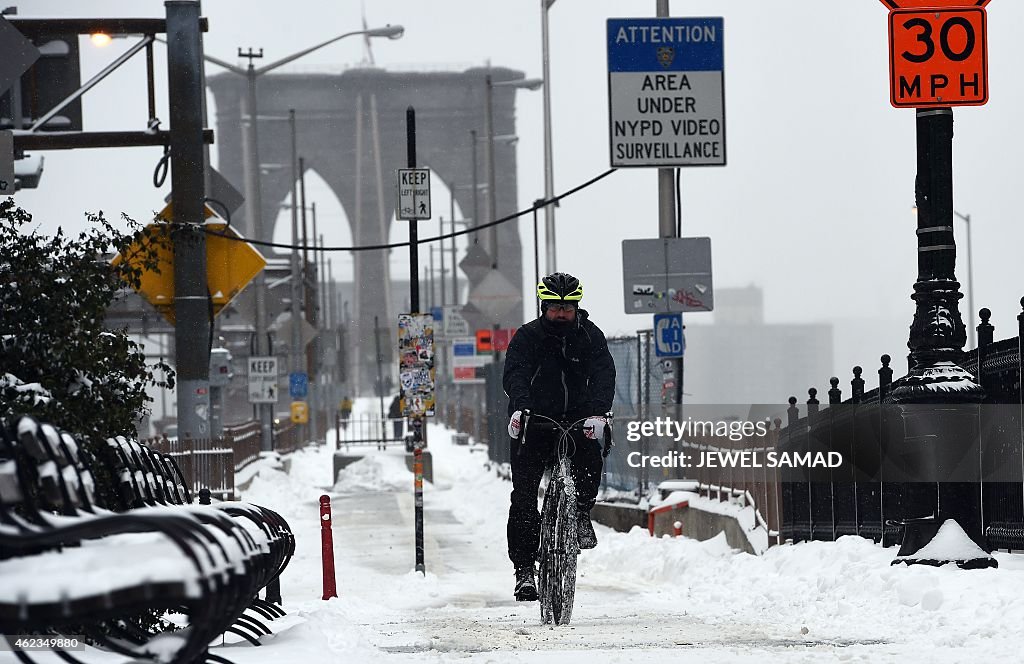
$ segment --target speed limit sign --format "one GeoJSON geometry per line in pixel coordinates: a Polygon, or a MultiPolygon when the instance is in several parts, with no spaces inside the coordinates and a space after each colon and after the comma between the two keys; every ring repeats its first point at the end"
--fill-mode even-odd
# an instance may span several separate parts
{"type": "MultiPolygon", "coordinates": [[[[889,15],[890,96],[893,107],[921,107],[983,105],[988,101],[987,69],[987,28],[986,11],[983,6],[962,7],[908,8],[893,9],[889,15]]],[[[972,0],[959,0],[960,4],[969,4],[972,0]]]]}

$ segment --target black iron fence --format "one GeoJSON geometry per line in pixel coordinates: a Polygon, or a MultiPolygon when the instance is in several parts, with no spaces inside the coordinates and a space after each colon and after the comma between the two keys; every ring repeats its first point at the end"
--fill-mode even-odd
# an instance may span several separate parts
{"type": "MultiPolygon", "coordinates": [[[[958,365],[973,373],[986,395],[982,403],[958,403],[953,393],[945,403],[908,406],[892,403],[893,373],[888,355],[882,356],[878,388],[865,393],[861,367],[854,367],[850,398],[843,401],[838,378],[832,378],[826,405],[819,404],[815,388],[810,389],[808,401],[798,407],[796,398],[791,396],[785,426],[778,435],[777,449],[792,452],[838,452],[846,461],[836,469],[802,474],[786,469],[779,474],[782,540],[831,540],[843,535],[858,535],[891,545],[902,540],[902,521],[923,516],[938,503],[976,538],[984,538],[992,548],[1024,549],[1024,448],[1021,335],[994,343],[989,311],[982,309],[977,349],[960,354],[958,365]],[[911,435],[915,418],[926,417],[944,429],[946,444],[927,445],[911,435]]],[[[1020,315],[1020,327],[1024,328],[1024,314],[1020,315]]]]}
{"type": "MultiPolygon", "coordinates": [[[[261,428],[259,422],[254,420],[232,425],[225,425],[221,436],[204,439],[156,437],[140,441],[156,450],[172,457],[181,469],[186,482],[193,493],[197,493],[201,489],[209,489],[213,496],[226,500],[235,499],[235,474],[258,459],[261,451],[261,428]]],[[[289,422],[281,422],[274,426],[274,450],[281,454],[288,454],[300,448],[305,443],[299,438],[300,427],[289,422]]]]}
{"type": "Polygon", "coordinates": [[[402,444],[406,431],[406,422],[404,418],[385,418],[365,413],[346,418],[336,417],[336,432],[335,445],[336,449],[352,446],[374,445],[379,449],[386,450],[389,443],[393,445],[402,444]]]}

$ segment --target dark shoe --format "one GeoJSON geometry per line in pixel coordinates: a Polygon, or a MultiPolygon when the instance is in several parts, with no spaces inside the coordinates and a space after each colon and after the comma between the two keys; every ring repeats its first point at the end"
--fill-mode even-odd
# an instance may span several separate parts
{"type": "Polygon", "coordinates": [[[535,579],[535,572],[533,564],[517,568],[515,573],[516,577],[515,596],[516,601],[537,601],[538,596],[535,579]]]}
{"type": "Polygon", "coordinates": [[[577,519],[578,541],[580,549],[594,549],[597,545],[597,538],[588,512],[580,509],[577,513],[577,519]]]}

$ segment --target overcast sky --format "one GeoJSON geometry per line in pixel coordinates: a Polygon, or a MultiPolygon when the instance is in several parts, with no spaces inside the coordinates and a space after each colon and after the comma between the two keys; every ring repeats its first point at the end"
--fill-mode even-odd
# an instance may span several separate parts
{"type": "MultiPolygon", "coordinates": [[[[767,322],[823,322],[835,324],[835,370],[847,395],[851,365],[862,364],[872,387],[880,353],[893,354],[898,376],[905,370],[906,338],[914,307],[909,297],[916,274],[915,218],[912,212],[916,160],[914,110],[891,108],[888,96],[887,11],[878,0],[815,2],[791,0],[678,0],[670,5],[672,15],[724,17],[728,166],[684,170],[682,177],[683,235],[712,237],[715,287],[758,285],[764,289],[767,322]]],[[[956,210],[972,216],[975,306],[992,308],[997,339],[1015,336],[1024,265],[1019,258],[1024,239],[1018,212],[1022,179],[1018,156],[1024,153],[1024,82],[1019,36],[1024,25],[1024,2],[996,0],[989,7],[989,104],[955,110],[954,197],[956,210]]],[[[365,8],[368,25],[401,24],[407,29],[401,40],[373,42],[377,66],[405,70],[459,70],[488,63],[518,69],[530,77],[541,77],[540,1],[484,2],[477,0],[372,0],[365,8]]],[[[559,0],[550,10],[555,190],[562,192],[608,169],[606,28],[606,18],[654,16],[656,1],[559,0]]],[[[651,326],[649,317],[623,314],[620,240],[657,236],[657,178],[655,169],[622,170],[564,202],[558,212],[558,267],[582,278],[591,317],[611,335],[651,326]]],[[[46,231],[81,229],[86,210],[147,220],[160,207],[168,188],[154,189],[151,179],[160,148],[48,151],[41,189],[19,193],[18,199],[46,231]]],[[[209,19],[206,53],[234,62],[237,47],[263,47],[268,62],[361,26],[361,3],[305,0],[288,4],[234,0],[206,0],[202,11],[209,19]]],[[[137,58],[84,97],[86,130],[143,129],[146,117],[143,60],[137,58]]],[[[517,104],[520,209],[543,195],[542,106],[540,92],[520,92],[517,104]]],[[[35,0],[18,4],[23,16],[164,16],[163,2],[35,0]]],[[[365,56],[362,40],[351,37],[311,55],[283,71],[321,71],[358,66],[365,56]]],[[[352,239],[339,205],[314,183],[307,196],[318,203],[327,244],[346,244],[352,239]]],[[[82,40],[84,81],[129,44],[119,40],[103,51],[82,40]]],[[[157,49],[159,115],[166,120],[166,65],[157,49]]],[[[958,276],[966,282],[965,224],[957,220],[958,276]]],[[[528,215],[520,225],[525,248],[534,241],[528,215]]],[[[687,325],[712,323],[714,314],[691,314],[687,325]]],[[[447,211],[447,195],[435,189],[434,210],[447,211]]],[[[526,252],[524,270],[532,282],[532,256],[526,252]]],[[[335,275],[344,274],[345,258],[337,257],[335,275]]],[[[827,390],[827,375],[816,386],[827,390]]],[[[281,227],[274,239],[287,239],[281,227]]]]}

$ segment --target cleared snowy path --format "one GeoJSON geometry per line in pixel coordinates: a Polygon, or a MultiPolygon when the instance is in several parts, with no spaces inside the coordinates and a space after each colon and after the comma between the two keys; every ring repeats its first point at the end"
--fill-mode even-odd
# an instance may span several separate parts
{"type": "MultiPolygon", "coordinates": [[[[319,664],[329,662],[555,662],[573,664],[604,662],[925,662],[929,664],[1016,659],[1024,640],[1024,564],[1020,556],[998,555],[1000,570],[965,571],[888,565],[895,553],[858,538],[772,548],[760,558],[730,551],[722,541],[651,539],[644,531],[622,534],[598,527],[599,548],[583,554],[573,625],[555,628],[539,625],[537,605],[511,601],[512,573],[507,557],[504,529],[510,484],[483,470],[484,454],[452,445],[445,430],[431,428],[436,484],[425,486],[427,577],[411,571],[414,566],[412,480],[399,451],[368,451],[367,458],[345,470],[334,484],[330,448],[304,450],[293,455],[291,474],[265,469],[242,498],[273,508],[286,516],[297,535],[297,555],[283,576],[282,589],[289,616],[272,624],[274,632],[259,649],[244,643],[220,643],[211,651],[238,664],[319,664]],[[321,601],[319,497],[323,492],[332,496],[339,599],[321,601]]],[[[10,653],[0,653],[0,662],[14,662],[10,653]]]]}
{"type": "Polygon", "coordinates": [[[426,579],[414,573],[412,481],[399,452],[368,451],[367,458],[343,472],[336,486],[330,487],[330,450],[307,451],[294,457],[291,475],[260,477],[246,498],[286,510],[299,536],[299,555],[283,579],[286,604],[303,622],[278,634],[261,653],[245,646],[225,648],[223,654],[243,664],[272,654],[296,661],[315,654],[319,661],[420,661],[629,662],[674,661],[755,662],[770,658],[791,661],[963,661],[981,654],[1009,656],[1024,640],[1020,619],[1024,614],[1024,577],[1017,557],[1000,556],[1001,570],[968,574],[944,569],[889,567],[893,552],[859,539],[776,548],[759,558],[729,551],[721,541],[653,540],[644,533],[619,534],[599,527],[600,548],[583,554],[574,623],[564,629],[539,625],[537,606],[511,600],[512,571],[506,556],[504,528],[510,485],[484,470],[482,453],[451,445],[446,431],[431,430],[436,483],[426,487],[426,579]],[[316,499],[323,491],[332,495],[340,599],[320,602],[319,540],[316,499]]]}

